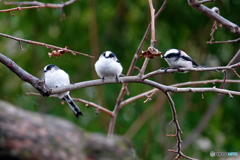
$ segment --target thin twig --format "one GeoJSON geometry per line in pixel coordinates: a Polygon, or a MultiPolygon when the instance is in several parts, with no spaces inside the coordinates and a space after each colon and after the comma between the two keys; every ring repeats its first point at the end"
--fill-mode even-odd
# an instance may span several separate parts
{"type": "Polygon", "coordinates": [[[147,96],[147,99],[143,102],[145,103],[151,100],[151,97],[157,92],[155,91],[154,91],[150,94],[152,95],[147,96]]]}
{"type": "MultiPolygon", "coordinates": [[[[151,17],[151,39],[150,48],[149,46],[150,50],[152,50],[153,52],[154,45],[156,41],[155,36],[155,15],[154,17],[155,13],[155,8],[154,10],[152,0],[148,0],[150,9],[151,17]]],[[[147,65],[149,61],[149,59],[150,58],[146,57],[140,72],[139,72],[138,76],[141,77],[143,76],[146,69],[147,65]]]]}
{"type": "MultiPolygon", "coordinates": [[[[79,98],[72,98],[73,102],[74,101],[80,102],[86,104],[87,107],[90,106],[97,108],[97,109],[106,113],[110,115],[111,116],[112,116],[112,112],[109,110],[103,107],[92,102],[87,101],[79,98]]],[[[26,93],[26,95],[29,95],[42,96],[41,94],[32,92],[28,92],[30,93],[26,93]]],[[[51,97],[60,98],[56,95],[50,95],[52,96],[48,96],[51,97]]]]}
{"type": "Polygon", "coordinates": [[[32,9],[39,8],[43,8],[46,6],[30,6],[28,7],[18,7],[4,10],[0,10],[0,13],[5,13],[3,12],[8,13],[10,13],[13,17],[14,15],[11,11],[19,10],[20,11],[26,9],[32,9]]]}
{"type": "Polygon", "coordinates": [[[44,6],[49,8],[53,8],[57,9],[58,8],[62,8],[71,4],[77,1],[78,0],[69,0],[69,1],[59,4],[48,3],[44,3],[36,1],[30,1],[14,2],[4,2],[5,5],[16,5],[20,6],[25,5],[31,5],[44,6]]]}
{"type": "MultiPolygon", "coordinates": [[[[6,34],[0,33],[0,37],[1,36],[15,40],[19,42],[26,42],[26,43],[38,45],[46,47],[47,49],[50,48],[54,50],[63,50],[63,51],[72,53],[73,55],[77,54],[86,56],[91,58],[95,58],[96,57],[92,56],[82,53],[68,49],[59,47],[52,45],[39,42],[35,41],[27,40],[19,38],[12,36],[6,34]]],[[[21,44],[20,47],[21,49],[21,44]]]]}
{"type": "Polygon", "coordinates": [[[240,75],[235,71],[236,70],[232,68],[232,70],[239,79],[240,77],[240,75]]]}
{"type": "Polygon", "coordinates": [[[240,38],[238,38],[234,40],[220,41],[214,41],[212,42],[213,41],[208,41],[207,44],[223,44],[232,43],[240,41],[240,38]]]}
{"type": "MultiPolygon", "coordinates": [[[[238,51],[231,60],[228,64],[227,66],[229,66],[233,64],[235,60],[239,57],[240,53],[240,48],[238,51]]],[[[225,69],[221,72],[224,73],[224,80],[220,88],[223,88],[227,77],[226,70],[225,69]]]]}
{"type": "Polygon", "coordinates": [[[198,4],[203,4],[209,2],[214,2],[216,0],[201,0],[203,1],[199,1],[198,4]]]}
{"type": "MultiPolygon", "coordinates": [[[[20,6],[17,8],[24,9],[41,8],[48,8],[61,9],[61,19],[62,21],[65,17],[65,13],[64,15],[63,9],[64,7],[69,5],[72,4],[78,0],[70,0],[68,1],[60,4],[44,3],[36,1],[31,1],[15,2],[4,2],[5,5],[16,5],[20,6]],[[21,7],[21,8],[19,7],[23,5],[33,5],[30,7],[21,7]]],[[[14,16],[10,11],[8,12],[13,16],[14,16]]],[[[20,9],[16,9],[14,10],[18,10],[20,9]]]]}

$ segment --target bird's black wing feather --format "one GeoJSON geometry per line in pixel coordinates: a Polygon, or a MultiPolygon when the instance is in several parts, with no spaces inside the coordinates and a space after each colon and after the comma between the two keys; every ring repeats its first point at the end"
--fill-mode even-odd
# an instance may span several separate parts
{"type": "Polygon", "coordinates": [[[194,66],[200,66],[198,64],[189,57],[185,56],[180,56],[181,58],[187,61],[191,61],[194,66]]]}

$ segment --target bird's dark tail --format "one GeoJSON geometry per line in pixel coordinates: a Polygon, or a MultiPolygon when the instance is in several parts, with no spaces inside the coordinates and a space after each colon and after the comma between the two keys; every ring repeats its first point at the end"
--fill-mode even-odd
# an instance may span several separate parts
{"type": "MultiPolygon", "coordinates": [[[[208,66],[198,65],[199,68],[210,68],[208,66]]],[[[220,72],[218,70],[214,70],[216,72],[220,72]]]]}
{"type": "Polygon", "coordinates": [[[65,95],[62,99],[67,102],[73,112],[78,119],[79,119],[79,116],[83,116],[82,112],[80,110],[77,105],[76,105],[72,99],[69,95],[65,95]]]}

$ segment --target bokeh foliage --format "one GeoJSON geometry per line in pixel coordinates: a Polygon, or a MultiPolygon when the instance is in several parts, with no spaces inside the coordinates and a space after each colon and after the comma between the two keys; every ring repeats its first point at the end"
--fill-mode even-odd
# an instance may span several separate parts
{"type": "MultiPolygon", "coordinates": [[[[113,1],[108,0],[102,1],[89,0],[87,1],[79,1],[64,8],[66,20],[61,21],[61,11],[48,8],[17,11],[13,11],[14,17],[7,13],[0,13],[1,26],[0,32],[21,38],[37,41],[63,47],[67,46],[73,50],[96,56],[95,60],[81,55],[74,56],[69,53],[57,58],[49,58],[47,54],[51,50],[44,47],[22,43],[25,52],[20,51],[18,42],[0,36],[0,52],[13,60],[25,70],[37,77],[43,78],[43,67],[48,64],[55,64],[69,73],[72,82],[86,81],[97,78],[93,65],[103,51],[110,50],[114,52],[122,64],[125,74],[150,21],[150,12],[147,0],[129,1],[125,0],[113,1]]],[[[169,1],[165,9],[156,20],[156,46],[162,53],[171,48],[178,48],[185,51],[199,63],[208,66],[225,66],[239,49],[239,43],[210,45],[205,43],[210,39],[211,26],[215,22],[188,5],[187,1],[169,1]]],[[[139,158],[147,160],[163,159],[167,154],[167,149],[173,148],[176,142],[176,138],[167,138],[165,134],[175,134],[174,127],[168,125],[172,117],[170,107],[163,94],[157,93],[150,102],[143,104],[144,99],[137,100],[134,105],[129,104],[121,109],[117,118],[115,133],[123,136],[129,129],[135,130],[132,125],[139,116],[139,125],[142,119],[147,119],[131,140],[139,158]]],[[[95,114],[95,109],[91,107],[86,108],[84,104],[77,103],[85,116],[77,120],[67,105],[61,105],[61,100],[54,98],[47,98],[25,95],[25,92],[37,91],[29,85],[23,82],[8,69],[4,66],[0,65],[1,72],[0,77],[0,98],[26,109],[68,119],[88,131],[107,134],[110,117],[104,113],[95,114]]],[[[240,150],[239,117],[240,110],[239,105],[240,101],[237,96],[230,100],[228,96],[224,96],[213,116],[200,136],[183,152],[187,155],[201,159],[208,159],[210,151],[236,152],[240,150]]],[[[183,131],[183,141],[193,130],[218,95],[214,93],[204,93],[204,99],[197,93],[185,93],[181,94],[171,94],[176,106],[180,125],[183,131]]],[[[113,111],[121,85],[117,84],[110,84],[102,86],[86,88],[70,92],[72,97],[78,97],[101,105],[113,111]]],[[[204,73],[190,72],[186,74],[178,73],[154,76],[152,80],[168,85],[182,82],[223,78],[223,73],[208,72],[204,73]]],[[[215,6],[219,8],[222,16],[239,25],[240,1],[232,0],[218,0],[218,1],[205,4],[210,8],[215,6]]],[[[239,37],[223,27],[217,30],[214,35],[215,40],[227,40],[239,37]]],[[[153,88],[140,84],[128,84],[129,94],[128,98],[153,88]]],[[[146,73],[167,66],[166,62],[158,57],[149,62],[146,73]]],[[[239,84],[230,84],[228,89],[240,91],[239,84]]],[[[154,2],[154,8],[158,11],[164,0],[154,2]]],[[[0,1],[0,9],[12,8],[16,6],[5,6],[4,1],[0,1]]],[[[146,50],[150,43],[150,34],[142,49],[146,50]]],[[[140,67],[145,59],[138,59],[136,66],[140,67]]],[[[220,86],[220,84],[199,85],[203,87],[220,86]]],[[[52,0],[51,3],[62,3],[58,0],[52,0]]],[[[133,75],[138,74],[135,69],[133,75]]],[[[233,79],[238,79],[234,74],[233,79]]],[[[41,2],[51,2],[46,0],[41,2]]]]}

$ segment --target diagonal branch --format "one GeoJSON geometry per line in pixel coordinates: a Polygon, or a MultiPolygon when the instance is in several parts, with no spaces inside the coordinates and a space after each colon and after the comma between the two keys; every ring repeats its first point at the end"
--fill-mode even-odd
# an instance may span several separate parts
{"type": "Polygon", "coordinates": [[[188,0],[188,4],[204,14],[210,18],[216,21],[217,21],[217,23],[222,25],[228,29],[233,33],[238,34],[236,35],[240,36],[240,30],[239,26],[226,19],[209,8],[201,4],[200,5],[198,0],[188,0]]]}
{"type": "MultiPolygon", "coordinates": [[[[240,53],[240,48],[238,51],[228,64],[227,66],[229,66],[235,62],[233,61],[237,61],[235,60],[239,57],[240,53]]],[[[227,75],[226,70],[221,71],[224,73],[224,80],[220,88],[223,88],[226,80],[227,79],[227,75]]]]}
{"type": "Polygon", "coordinates": [[[10,69],[13,73],[14,73],[23,81],[27,82],[33,86],[35,88],[44,96],[49,96],[50,94],[50,90],[45,86],[44,81],[44,80],[39,79],[30,74],[20,67],[13,61],[7,57],[0,53],[0,62],[10,69]]]}
{"type": "Polygon", "coordinates": [[[0,37],[1,36],[15,40],[19,42],[20,46],[20,48],[22,48],[21,45],[20,41],[21,43],[21,41],[24,42],[31,44],[33,44],[43,46],[47,48],[47,49],[50,48],[54,50],[61,50],[65,52],[65,53],[69,52],[73,54],[73,55],[80,54],[78,55],[83,55],[91,58],[95,58],[96,57],[92,56],[82,53],[75,51],[65,48],[58,47],[53,45],[43,43],[35,41],[27,40],[19,38],[12,36],[6,34],[0,33],[0,37]]]}

